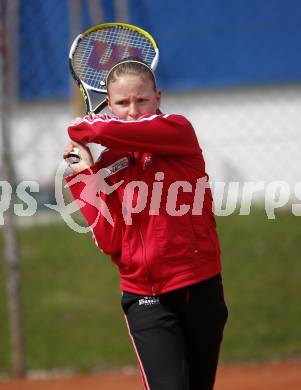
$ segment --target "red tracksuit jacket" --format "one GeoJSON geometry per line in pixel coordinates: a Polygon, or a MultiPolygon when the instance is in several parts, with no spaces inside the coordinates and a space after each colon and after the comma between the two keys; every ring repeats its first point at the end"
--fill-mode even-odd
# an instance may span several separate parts
{"type": "Polygon", "coordinates": [[[81,211],[92,230],[96,243],[105,253],[110,254],[119,269],[122,290],[145,295],[157,295],[207,279],[217,274],[221,271],[219,242],[212,207],[212,199],[210,187],[202,191],[196,184],[207,179],[204,160],[193,127],[187,119],[180,115],[155,115],[145,116],[134,121],[124,121],[104,115],[87,115],[79,124],[68,127],[69,138],[82,143],[95,142],[107,147],[95,164],[88,170],[69,176],[67,180],[74,198],[81,203],[81,211]],[[100,180],[101,175],[106,175],[105,181],[100,180]],[[113,184],[118,186],[114,191],[113,184]],[[106,183],[109,189],[105,189],[106,183]]]}

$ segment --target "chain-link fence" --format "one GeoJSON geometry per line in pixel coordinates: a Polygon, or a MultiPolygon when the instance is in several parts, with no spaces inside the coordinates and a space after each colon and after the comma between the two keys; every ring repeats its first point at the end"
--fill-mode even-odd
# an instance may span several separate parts
{"type": "Polygon", "coordinates": [[[301,144],[300,128],[301,122],[300,108],[301,100],[301,86],[296,85],[284,86],[279,86],[236,89],[232,90],[219,90],[212,92],[202,92],[191,94],[167,95],[165,107],[167,111],[179,111],[188,116],[194,124],[206,157],[208,170],[213,180],[238,181],[265,181],[282,180],[292,184],[296,183],[299,179],[301,158],[299,152],[301,144]]]}
{"type": "MultiPolygon", "coordinates": [[[[41,6],[40,2],[32,1],[26,2],[22,1],[16,2],[15,14],[11,16],[15,28],[11,30],[16,45],[10,48],[12,61],[16,76],[11,87],[15,92],[15,100],[11,117],[13,150],[13,154],[18,180],[34,180],[39,182],[41,193],[43,188],[50,189],[54,183],[53,179],[59,163],[62,159],[62,152],[68,139],[66,129],[70,120],[75,114],[77,104],[74,98],[70,97],[70,90],[77,88],[70,79],[67,60],[70,42],[78,32],[89,25],[116,18],[122,21],[131,21],[126,1],[113,1],[105,7],[103,1],[64,1],[52,0],[41,6]]],[[[301,121],[299,111],[301,96],[301,86],[298,82],[290,84],[235,88],[216,88],[212,90],[201,91],[163,92],[163,101],[162,105],[164,112],[179,112],[187,116],[194,123],[207,163],[207,169],[212,181],[267,181],[284,180],[292,185],[298,181],[300,160],[299,152],[301,141],[299,130],[301,121]]],[[[164,58],[164,47],[160,46],[161,52],[164,58]]],[[[159,79],[163,77],[158,66],[159,79]]]]}
{"type": "MultiPolygon", "coordinates": [[[[181,46],[177,47],[178,30],[172,28],[171,17],[183,16],[180,9],[167,10],[163,7],[166,2],[134,0],[50,0],[46,1],[30,0],[0,0],[0,6],[9,5],[6,26],[9,35],[7,51],[1,50],[1,126],[12,143],[12,152],[8,162],[13,162],[15,175],[1,179],[0,196],[2,209],[13,208],[15,199],[10,199],[9,184],[5,185],[5,180],[10,181],[12,193],[20,183],[37,183],[30,195],[36,197],[41,208],[47,203],[55,203],[54,192],[56,172],[61,162],[64,148],[68,141],[67,127],[72,117],[83,112],[78,91],[69,74],[68,57],[70,43],[79,32],[94,24],[115,20],[136,24],[140,13],[147,22],[142,26],[147,30],[154,20],[151,16],[158,12],[155,5],[162,4],[161,17],[166,20],[161,32],[152,31],[158,40],[162,59],[158,69],[159,88],[166,76],[166,86],[175,85],[162,94],[162,111],[166,113],[179,113],[188,117],[194,125],[207,165],[207,171],[213,185],[217,182],[237,182],[239,194],[245,182],[263,183],[258,197],[264,197],[266,185],[273,182],[285,182],[291,189],[290,200],[301,195],[294,192],[294,188],[300,183],[299,176],[301,139],[300,130],[301,84],[295,66],[293,76],[265,84],[258,82],[251,85],[246,83],[221,84],[217,82],[213,85],[203,83],[203,89],[189,88],[179,90],[181,82],[168,76],[168,59],[172,67],[175,62],[182,61],[185,66],[180,69],[183,74],[187,62],[197,68],[199,64],[192,53],[189,59],[182,55],[181,46]],[[174,41],[174,58],[167,58],[166,54],[170,41],[174,41]],[[2,72],[4,61],[9,64],[9,72],[2,72]],[[153,14],[146,14],[145,9],[153,4],[153,14]]],[[[11,264],[13,273],[17,270],[17,247],[12,230],[7,230],[7,241],[15,255],[11,264]]],[[[247,67],[249,57],[237,60],[235,71],[247,74],[240,66],[247,67]]],[[[291,46],[291,34],[286,33],[281,36],[291,46]]],[[[2,136],[1,155],[8,151],[2,136]]],[[[258,59],[255,54],[252,58],[252,73],[258,59]]],[[[256,249],[267,248],[259,239],[259,246],[255,243],[256,249]]],[[[286,260],[291,256],[289,248],[282,257],[286,260]]],[[[261,51],[261,60],[267,55],[265,46],[261,51]]],[[[27,212],[35,222],[37,213],[27,212]]],[[[290,64],[286,63],[285,70],[290,73],[290,64]]],[[[186,77],[190,80],[191,71],[187,69],[186,77]]],[[[206,71],[207,64],[200,70],[200,74],[206,71]]],[[[25,371],[21,361],[19,372],[25,371]]],[[[294,13],[301,14],[301,5],[294,13]]],[[[245,40],[251,45],[250,34],[245,40]]],[[[5,25],[0,26],[1,37],[5,25]]],[[[220,63],[216,69],[220,70],[224,65],[220,63]]],[[[262,25],[257,31],[257,35],[261,33],[262,25]]],[[[282,63],[287,60],[282,54],[282,63]]],[[[282,22],[279,15],[279,27],[282,22]]],[[[219,21],[216,17],[217,29],[219,21]]]]}

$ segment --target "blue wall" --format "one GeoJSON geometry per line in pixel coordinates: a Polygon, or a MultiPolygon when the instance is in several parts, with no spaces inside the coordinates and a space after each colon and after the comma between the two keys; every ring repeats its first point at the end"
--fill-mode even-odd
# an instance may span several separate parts
{"type": "MultiPolygon", "coordinates": [[[[157,40],[160,50],[160,61],[157,73],[160,88],[170,90],[182,90],[295,82],[301,81],[301,0],[219,0],[128,0],[130,23],[135,24],[149,31],[157,40]]],[[[69,20],[67,0],[29,0],[20,2],[20,93],[22,98],[68,97],[70,87],[68,65],[67,60],[69,48],[69,20]]],[[[111,0],[100,1],[106,21],[115,20],[115,11],[111,0]]],[[[92,25],[86,2],[82,0],[82,28],[92,25]]]]}

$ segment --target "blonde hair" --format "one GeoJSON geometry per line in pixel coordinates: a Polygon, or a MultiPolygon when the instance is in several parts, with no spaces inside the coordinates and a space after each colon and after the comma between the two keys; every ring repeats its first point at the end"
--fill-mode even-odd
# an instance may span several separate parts
{"type": "Polygon", "coordinates": [[[154,90],[157,91],[156,79],[153,72],[149,66],[143,61],[137,57],[127,57],[119,62],[111,68],[107,76],[106,81],[107,90],[108,90],[110,83],[114,82],[121,76],[126,74],[135,75],[147,78],[152,81],[154,90]]]}

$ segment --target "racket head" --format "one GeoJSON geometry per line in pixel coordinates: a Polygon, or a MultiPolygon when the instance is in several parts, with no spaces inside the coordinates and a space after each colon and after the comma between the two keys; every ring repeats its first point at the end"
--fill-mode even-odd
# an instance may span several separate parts
{"type": "MultiPolygon", "coordinates": [[[[114,65],[123,59],[132,56],[138,57],[142,60],[154,71],[158,63],[159,57],[159,50],[156,42],[152,36],[144,30],[136,26],[124,23],[116,23],[116,22],[97,25],[90,28],[77,36],[71,46],[69,54],[69,64],[72,75],[79,87],[87,107],[87,112],[95,112],[92,107],[89,91],[105,94],[107,93],[106,79],[109,72],[114,65]]],[[[99,107],[104,107],[105,103],[103,102],[96,108],[100,111],[99,107]]]]}

